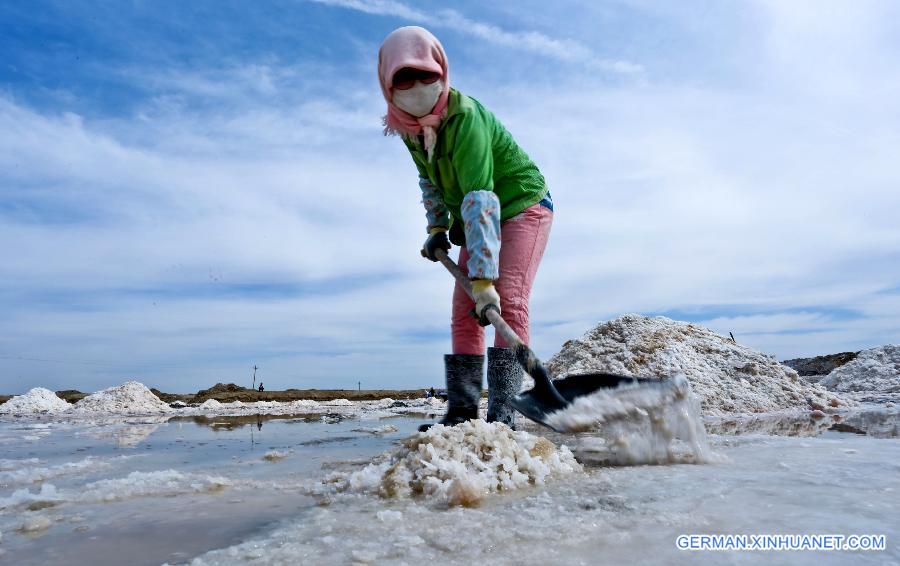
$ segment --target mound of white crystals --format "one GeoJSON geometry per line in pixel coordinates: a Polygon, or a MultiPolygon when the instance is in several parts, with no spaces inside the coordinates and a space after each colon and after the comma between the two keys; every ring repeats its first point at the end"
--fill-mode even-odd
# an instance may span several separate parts
{"type": "Polygon", "coordinates": [[[699,403],[685,376],[679,374],[669,380],[648,386],[629,384],[612,389],[602,389],[590,395],[580,397],[567,408],[549,415],[547,422],[556,429],[571,432],[594,432],[597,434],[580,436],[578,450],[585,459],[615,465],[656,464],[685,462],[694,463],[705,463],[713,460],[707,441],[706,433],[700,416],[699,403]]]}
{"type": "Polygon", "coordinates": [[[341,484],[341,488],[350,491],[377,493],[384,497],[401,497],[424,496],[434,501],[445,502],[452,506],[475,506],[486,496],[495,492],[512,490],[535,485],[543,485],[548,478],[574,473],[582,469],[566,445],[558,447],[547,439],[511,429],[502,423],[488,423],[482,420],[472,420],[453,427],[438,425],[405,441],[403,446],[396,451],[383,454],[363,469],[345,476],[329,478],[341,484]]]}
{"type": "Polygon", "coordinates": [[[208,399],[198,406],[198,409],[203,410],[216,410],[222,408],[222,403],[214,399],[208,399]]]}
{"type": "Polygon", "coordinates": [[[41,414],[52,414],[67,411],[73,406],[61,399],[52,391],[45,388],[38,387],[30,389],[27,393],[12,398],[0,406],[0,414],[20,415],[41,414]]]}
{"type": "Polygon", "coordinates": [[[582,373],[602,372],[649,377],[684,373],[700,400],[703,413],[709,415],[768,412],[798,407],[835,407],[850,403],[820,386],[800,379],[796,371],[779,363],[774,357],[768,356],[697,325],[661,317],[650,318],[638,315],[626,315],[597,326],[578,339],[566,342],[563,347],[547,364],[548,371],[556,377],[582,373]]]}
{"type": "Polygon", "coordinates": [[[110,388],[91,394],[80,401],[72,408],[72,412],[96,414],[100,413],[131,414],[153,414],[171,412],[171,408],[157,397],[142,383],[135,381],[129,381],[119,386],[110,388]]]}
{"type": "Polygon", "coordinates": [[[893,344],[879,347],[860,352],[855,359],[835,369],[819,382],[829,390],[844,392],[865,392],[900,393],[900,345],[893,344]]]}

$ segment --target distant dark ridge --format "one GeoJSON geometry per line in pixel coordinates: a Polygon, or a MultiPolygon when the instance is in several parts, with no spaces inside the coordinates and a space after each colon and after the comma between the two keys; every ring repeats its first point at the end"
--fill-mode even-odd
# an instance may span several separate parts
{"type": "Polygon", "coordinates": [[[75,403],[80,400],[87,396],[89,394],[76,390],[61,390],[55,392],[58,397],[70,403],[75,403]]]}
{"type": "Polygon", "coordinates": [[[217,395],[250,391],[248,388],[242,387],[232,383],[225,384],[221,383],[217,383],[213,387],[198,391],[195,395],[195,399],[199,400],[203,400],[216,397],[217,395]]]}
{"type": "Polygon", "coordinates": [[[823,376],[828,374],[836,368],[841,366],[851,361],[856,358],[859,352],[844,352],[840,353],[808,358],[799,358],[782,361],[781,363],[797,371],[800,376],[823,376]]]}

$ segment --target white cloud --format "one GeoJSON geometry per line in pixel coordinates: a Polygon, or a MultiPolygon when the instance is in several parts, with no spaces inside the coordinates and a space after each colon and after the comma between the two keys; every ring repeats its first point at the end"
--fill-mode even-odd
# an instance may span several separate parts
{"type": "Polygon", "coordinates": [[[313,2],[360,11],[366,13],[377,15],[393,16],[407,19],[414,22],[431,23],[432,18],[424,13],[408,6],[402,3],[391,0],[312,0],[313,2]]]}
{"type": "MultiPolygon", "coordinates": [[[[322,65],[317,74],[269,61],[212,69],[168,70],[146,77],[157,96],[132,115],[107,120],[43,111],[0,97],[0,241],[4,242],[0,273],[0,393],[35,385],[89,388],[107,386],[132,376],[175,390],[195,389],[215,381],[237,380],[253,362],[266,368],[269,387],[370,384],[412,386],[440,381],[440,355],[448,346],[450,276],[417,257],[423,222],[413,168],[400,142],[380,135],[381,97],[371,75],[346,78],[322,65]],[[297,285],[297,291],[274,296],[222,293],[230,284],[297,285]],[[15,357],[63,360],[70,364],[29,362],[15,357]]],[[[586,71],[569,73],[550,88],[510,75],[466,78],[472,93],[497,113],[546,174],[558,206],[552,237],[532,298],[533,345],[545,357],[601,319],[629,312],[726,311],[703,322],[779,357],[824,353],[900,341],[900,293],[881,292],[900,283],[900,242],[896,120],[900,106],[884,78],[900,76],[886,22],[866,18],[875,28],[830,37],[855,49],[857,59],[872,51],[879,64],[854,68],[854,89],[823,89],[827,67],[816,68],[816,81],[781,81],[815,52],[783,56],[793,45],[790,26],[779,28],[774,48],[734,64],[735,75],[772,78],[749,88],[740,80],[609,86],[586,71]]],[[[764,18],[739,33],[765,44],[776,31],[764,18]]],[[[564,51],[567,44],[539,37],[535,48],[564,51]]],[[[364,2],[389,14],[405,5],[364,2]]]]}
{"type": "Polygon", "coordinates": [[[490,43],[513,49],[529,52],[561,61],[582,64],[590,68],[614,73],[629,74],[641,73],[644,68],[640,65],[629,61],[610,59],[597,56],[591,49],[573,40],[553,38],[537,31],[507,31],[495,25],[469,18],[454,9],[442,9],[434,16],[395,1],[386,0],[310,0],[317,3],[355,10],[370,14],[397,17],[434,28],[451,30],[478,38],[490,43]]]}

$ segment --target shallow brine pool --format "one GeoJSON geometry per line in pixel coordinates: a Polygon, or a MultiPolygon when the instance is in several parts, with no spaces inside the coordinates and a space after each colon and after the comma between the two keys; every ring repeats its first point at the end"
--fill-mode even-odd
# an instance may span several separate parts
{"type": "Polygon", "coordinates": [[[370,421],[306,415],[39,421],[0,421],[0,560],[17,564],[227,564],[242,563],[307,564],[394,563],[590,564],[651,563],[850,563],[897,564],[900,560],[900,447],[897,410],[875,407],[844,416],[812,419],[805,415],[719,419],[707,421],[716,464],[609,467],[590,450],[592,438],[547,434],[554,443],[568,445],[585,465],[584,471],[549,481],[547,485],[488,497],[476,508],[452,507],[427,499],[384,499],[370,494],[336,493],[321,489],[320,481],[333,472],[356,470],[412,434],[422,419],[405,416],[370,421]],[[675,539],[682,534],[868,534],[885,535],[888,547],[882,551],[703,552],[678,550],[675,539]]]}

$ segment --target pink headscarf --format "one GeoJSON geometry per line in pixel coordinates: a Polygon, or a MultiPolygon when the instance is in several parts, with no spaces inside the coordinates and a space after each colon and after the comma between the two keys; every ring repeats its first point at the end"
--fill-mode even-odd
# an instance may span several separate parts
{"type": "Polygon", "coordinates": [[[424,28],[416,26],[407,26],[396,29],[386,37],[379,51],[378,73],[383,96],[388,104],[387,113],[384,118],[385,135],[394,134],[410,136],[424,135],[425,147],[430,161],[437,136],[437,129],[446,111],[449,95],[449,68],[444,50],[437,38],[424,28]],[[441,74],[444,88],[432,112],[424,117],[418,118],[395,106],[392,102],[392,80],[395,73],[407,67],[441,74]]]}

